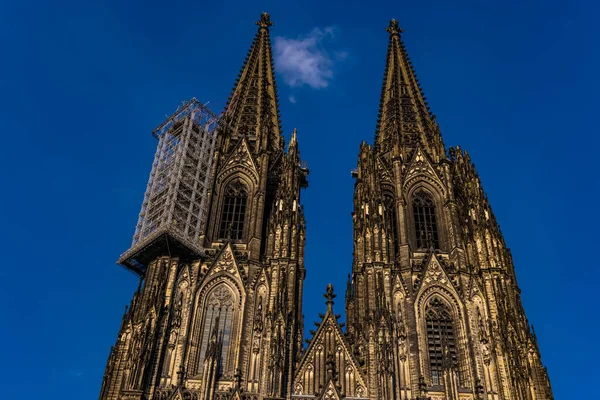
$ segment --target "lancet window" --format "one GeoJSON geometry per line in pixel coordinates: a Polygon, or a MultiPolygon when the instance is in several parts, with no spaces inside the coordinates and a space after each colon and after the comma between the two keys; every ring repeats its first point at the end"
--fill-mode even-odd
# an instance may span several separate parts
{"type": "Polygon", "coordinates": [[[238,315],[235,298],[228,286],[224,284],[220,284],[209,293],[206,301],[202,326],[200,360],[200,370],[202,370],[207,351],[210,345],[211,341],[216,340],[220,355],[219,372],[221,374],[228,370],[229,364],[229,347],[231,340],[233,322],[237,320],[238,315]],[[216,334],[216,338],[212,337],[216,334]]]}
{"type": "Polygon", "coordinates": [[[424,191],[418,191],[413,198],[413,208],[417,248],[422,249],[429,248],[432,246],[437,249],[439,248],[439,240],[435,209],[435,203],[431,195],[424,191]]]}
{"type": "Polygon", "coordinates": [[[398,229],[396,211],[395,203],[393,195],[389,193],[385,193],[384,198],[385,218],[391,228],[391,232],[392,236],[394,251],[397,255],[398,249],[399,238],[398,235],[398,229]]]}
{"type": "Polygon", "coordinates": [[[224,239],[228,239],[239,240],[243,238],[244,225],[245,221],[248,192],[246,186],[238,180],[231,183],[226,187],[223,199],[223,204],[220,223],[219,238],[224,239]]]}
{"type": "Polygon", "coordinates": [[[444,385],[443,378],[444,369],[457,371],[457,351],[454,330],[454,323],[450,309],[443,301],[438,298],[434,298],[426,307],[426,318],[427,342],[431,379],[432,385],[444,385]]]}

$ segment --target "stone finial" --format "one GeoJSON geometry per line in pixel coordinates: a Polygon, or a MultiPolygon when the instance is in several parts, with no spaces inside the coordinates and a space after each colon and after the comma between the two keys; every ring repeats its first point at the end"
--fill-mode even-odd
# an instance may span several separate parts
{"type": "Polygon", "coordinates": [[[267,12],[263,12],[259,21],[256,22],[256,26],[257,25],[261,28],[263,28],[268,29],[269,27],[274,25],[270,18],[270,16],[267,12]]]}
{"type": "Polygon", "coordinates": [[[403,31],[400,27],[398,21],[394,19],[391,19],[389,24],[385,31],[389,32],[391,34],[399,34],[403,32],[403,31]]]}
{"type": "Polygon", "coordinates": [[[326,292],[323,296],[327,299],[326,303],[328,307],[328,308],[332,308],[332,307],[334,303],[333,299],[337,296],[334,292],[334,288],[332,284],[331,283],[327,285],[326,292]]]}

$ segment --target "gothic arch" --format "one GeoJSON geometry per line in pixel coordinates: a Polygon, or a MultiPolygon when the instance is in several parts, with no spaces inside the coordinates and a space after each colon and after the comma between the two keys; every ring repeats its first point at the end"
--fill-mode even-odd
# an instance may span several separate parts
{"type": "Polygon", "coordinates": [[[465,319],[464,306],[455,293],[442,286],[435,285],[422,289],[417,296],[415,303],[415,310],[417,317],[417,330],[418,334],[420,363],[422,367],[421,373],[426,377],[430,377],[430,363],[428,351],[428,344],[426,318],[426,308],[433,300],[438,299],[447,305],[452,317],[458,360],[457,364],[460,380],[459,387],[470,387],[471,383],[470,358],[469,354],[467,328],[465,319]]]}
{"type": "Polygon", "coordinates": [[[240,282],[234,277],[227,273],[219,273],[198,288],[195,296],[194,313],[190,335],[191,341],[190,352],[187,362],[188,370],[191,376],[196,375],[202,371],[202,364],[204,360],[204,352],[213,330],[216,325],[223,342],[222,360],[222,375],[232,376],[236,368],[238,355],[230,344],[240,342],[242,330],[242,321],[244,310],[245,293],[240,282]]]}
{"type": "Polygon", "coordinates": [[[191,295],[192,291],[188,276],[181,274],[173,295],[172,314],[170,320],[170,325],[167,337],[167,343],[165,353],[164,370],[162,375],[170,377],[171,379],[175,378],[177,369],[181,363],[181,359],[183,355],[183,340],[186,336],[191,304],[191,295]]]}
{"type": "Polygon", "coordinates": [[[383,207],[384,207],[383,213],[390,229],[387,233],[387,238],[391,238],[390,243],[393,250],[394,257],[397,257],[399,252],[400,234],[397,203],[397,198],[392,187],[386,185],[386,186],[382,188],[383,207]]]}
{"type": "Polygon", "coordinates": [[[474,294],[468,304],[469,322],[471,326],[473,351],[475,359],[476,376],[481,382],[485,382],[486,386],[492,388],[498,388],[496,377],[496,366],[492,356],[492,348],[490,334],[490,328],[488,324],[489,318],[489,311],[483,298],[480,294],[474,294]]]}
{"type": "Polygon", "coordinates": [[[261,310],[266,314],[268,303],[268,289],[266,283],[260,283],[257,287],[255,291],[255,299],[254,310],[256,315],[256,311],[261,310]]]}
{"type": "Polygon", "coordinates": [[[231,175],[244,175],[253,181],[255,185],[258,185],[259,179],[257,168],[247,142],[244,138],[235,145],[222,165],[221,169],[217,175],[217,185],[219,185],[231,175]]]}
{"type": "Polygon", "coordinates": [[[212,224],[214,242],[221,239],[221,226],[225,202],[225,197],[227,192],[231,187],[236,186],[243,187],[245,192],[245,209],[243,217],[243,226],[240,240],[245,240],[248,236],[250,229],[252,211],[255,205],[257,182],[248,175],[244,173],[236,173],[229,171],[230,173],[219,178],[214,199],[214,206],[212,212],[212,216],[215,223],[212,224]]]}
{"type": "Polygon", "coordinates": [[[406,219],[408,224],[409,240],[415,250],[420,249],[417,245],[417,235],[414,203],[416,196],[422,193],[431,197],[435,207],[435,217],[438,240],[438,246],[440,250],[446,249],[448,241],[448,221],[444,207],[444,197],[443,192],[426,182],[420,181],[414,184],[405,192],[406,208],[406,219]]]}
{"type": "Polygon", "coordinates": [[[218,174],[216,182],[218,187],[223,187],[227,185],[231,180],[235,179],[239,179],[243,180],[248,187],[254,187],[258,186],[259,180],[257,173],[254,171],[246,168],[242,168],[238,166],[233,166],[223,170],[218,174]]]}
{"type": "Polygon", "coordinates": [[[425,311],[425,307],[430,300],[434,297],[439,297],[448,304],[449,304],[455,317],[459,320],[463,320],[463,314],[462,310],[463,306],[462,301],[457,296],[457,295],[445,287],[437,285],[424,288],[417,296],[415,303],[415,311],[418,318],[421,319],[424,315],[425,311]]]}
{"type": "Polygon", "coordinates": [[[446,192],[444,185],[435,170],[427,155],[419,148],[416,152],[405,173],[405,179],[402,186],[404,191],[407,192],[414,190],[414,186],[417,186],[421,184],[426,184],[438,191],[440,195],[445,196],[446,192]]]}
{"type": "Polygon", "coordinates": [[[433,178],[428,174],[420,173],[412,177],[406,181],[403,186],[403,191],[410,194],[410,193],[423,187],[427,187],[430,191],[434,192],[441,198],[445,197],[446,191],[444,187],[437,177],[433,178]]]}
{"type": "Polygon", "coordinates": [[[221,272],[212,276],[205,282],[201,286],[197,288],[195,295],[196,301],[195,307],[199,307],[199,301],[205,297],[206,297],[207,292],[211,291],[214,287],[219,285],[223,283],[227,284],[233,291],[239,294],[238,299],[238,304],[242,306],[246,295],[244,287],[238,276],[234,276],[227,272],[221,272]]]}
{"type": "Polygon", "coordinates": [[[404,302],[405,300],[405,296],[402,290],[396,289],[393,293],[393,302],[394,312],[397,319],[398,323],[402,322],[406,322],[405,320],[406,316],[405,315],[406,311],[404,302]]]}
{"type": "Polygon", "coordinates": [[[265,350],[263,345],[266,334],[269,330],[267,323],[266,317],[268,310],[268,295],[269,291],[266,282],[259,282],[253,293],[253,301],[254,305],[252,311],[253,319],[248,321],[247,329],[250,333],[249,336],[251,345],[249,353],[246,355],[247,373],[246,373],[248,386],[250,391],[259,391],[261,376],[261,360],[264,355],[265,350]]]}

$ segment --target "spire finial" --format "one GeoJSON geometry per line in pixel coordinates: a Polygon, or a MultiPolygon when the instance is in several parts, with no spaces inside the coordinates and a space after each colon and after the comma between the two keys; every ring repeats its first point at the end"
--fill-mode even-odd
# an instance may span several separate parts
{"type": "Polygon", "coordinates": [[[402,33],[403,31],[400,27],[398,21],[395,19],[391,19],[389,24],[385,31],[389,32],[392,36],[392,34],[397,34],[395,35],[402,33]]]}
{"type": "Polygon", "coordinates": [[[261,28],[269,29],[267,28],[274,25],[270,18],[270,16],[267,12],[263,12],[259,21],[256,22],[256,26],[257,25],[261,28]]]}
{"type": "Polygon", "coordinates": [[[327,299],[326,303],[328,307],[328,308],[332,308],[333,304],[334,304],[333,299],[337,296],[334,292],[334,288],[332,284],[331,283],[327,285],[326,292],[323,296],[327,299]]]}

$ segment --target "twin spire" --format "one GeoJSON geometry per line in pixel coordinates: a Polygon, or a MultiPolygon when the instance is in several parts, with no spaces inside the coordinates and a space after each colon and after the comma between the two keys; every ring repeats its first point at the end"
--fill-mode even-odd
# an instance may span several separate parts
{"type": "MultiPolygon", "coordinates": [[[[429,111],[426,101],[400,35],[403,31],[396,20],[392,18],[386,30],[389,34],[389,42],[375,138],[375,146],[382,154],[390,151],[396,144],[405,148],[413,148],[420,145],[436,158],[445,153],[435,118],[429,111]]],[[[269,29],[273,24],[268,13],[263,12],[258,22],[258,30],[243,65],[223,115],[233,131],[232,136],[246,136],[249,140],[255,142],[255,150],[282,150],[283,143],[269,29]]]]}
{"type": "Polygon", "coordinates": [[[430,151],[430,155],[437,155],[441,141],[435,118],[430,112],[412,65],[400,36],[403,31],[400,27],[397,20],[392,19],[386,29],[389,34],[389,41],[377,124],[375,136],[375,147],[385,154],[397,144],[404,148],[413,148],[419,145],[430,151]]]}
{"type": "Polygon", "coordinates": [[[273,25],[268,13],[263,12],[259,21],[257,21],[258,31],[249,50],[225,109],[224,116],[227,122],[233,131],[232,136],[246,136],[250,142],[254,142],[255,151],[277,149],[281,149],[283,143],[280,123],[276,84],[273,69],[273,60],[269,28],[273,25]]]}

